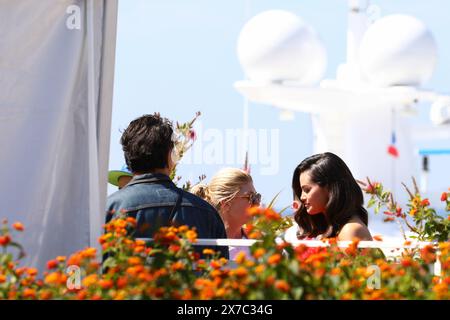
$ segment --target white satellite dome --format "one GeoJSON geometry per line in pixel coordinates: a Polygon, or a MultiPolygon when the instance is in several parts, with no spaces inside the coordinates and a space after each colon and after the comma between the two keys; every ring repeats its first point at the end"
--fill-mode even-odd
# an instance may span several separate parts
{"type": "Polygon", "coordinates": [[[326,65],[326,51],[315,31],[297,16],[291,12],[279,10],[270,10],[261,13],[249,20],[242,29],[238,40],[237,51],[239,60],[248,78],[258,82],[272,82],[293,81],[305,85],[310,85],[319,81],[324,73],[326,65]]]}
{"type": "Polygon", "coordinates": [[[431,120],[433,124],[438,125],[450,124],[450,98],[448,97],[442,97],[433,103],[430,109],[430,120],[431,120]]]}
{"type": "Polygon", "coordinates": [[[419,86],[425,83],[431,77],[435,67],[437,59],[437,50],[435,41],[431,33],[421,21],[411,16],[399,14],[384,17],[378,20],[372,25],[368,29],[364,35],[360,48],[360,61],[363,72],[370,83],[380,86],[392,86],[396,85],[419,86]]]}

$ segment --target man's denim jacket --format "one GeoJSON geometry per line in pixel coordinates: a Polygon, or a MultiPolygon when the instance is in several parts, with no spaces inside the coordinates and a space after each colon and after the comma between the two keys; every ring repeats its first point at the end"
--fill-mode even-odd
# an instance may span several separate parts
{"type": "MultiPolygon", "coordinates": [[[[199,238],[227,238],[225,228],[222,220],[219,214],[209,203],[198,197],[177,187],[165,174],[152,173],[135,176],[127,186],[109,196],[107,200],[107,211],[106,222],[117,216],[122,212],[126,212],[127,216],[136,217],[137,224],[135,238],[151,238],[157,229],[162,226],[166,226],[170,225],[169,216],[173,214],[172,222],[176,225],[186,225],[190,227],[195,227],[199,238]],[[180,204],[174,212],[173,212],[178,200],[180,204]]],[[[228,247],[214,247],[215,250],[219,250],[224,258],[228,258],[228,247]]]]}

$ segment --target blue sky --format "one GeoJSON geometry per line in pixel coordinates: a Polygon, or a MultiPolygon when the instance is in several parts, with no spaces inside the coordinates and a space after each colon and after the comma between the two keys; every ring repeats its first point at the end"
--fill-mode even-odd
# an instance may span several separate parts
{"type": "MultiPolygon", "coordinates": [[[[182,122],[190,120],[197,110],[202,112],[200,125],[203,133],[203,148],[216,133],[226,138],[226,132],[236,132],[243,127],[243,97],[232,87],[235,81],[245,79],[237,58],[236,47],[239,32],[247,20],[260,12],[271,9],[284,9],[294,13],[313,26],[319,34],[329,55],[325,77],[334,79],[336,67],[345,60],[347,0],[341,0],[270,0],[171,0],[159,1],[137,0],[121,0],[119,4],[115,83],[109,169],[121,168],[124,162],[119,140],[122,131],[131,120],[143,114],[158,112],[172,120],[182,122]]],[[[282,191],[279,201],[280,208],[290,204],[293,199],[290,187],[292,171],[298,163],[313,152],[311,119],[308,114],[296,113],[294,122],[283,122],[279,120],[279,110],[269,106],[249,103],[249,127],[268,134],[273,130],[279,130],[278,174],[261,174],[264,164],[253,164],[252,171],[256,188],[268,202],[277,192],[282,191]]],[[[382,16],[393,13],[410,14],[422,20],[430,28],[438,44],[439,59],[436,71],[426,87],[441,92],[450,92],[450,22],[447,15],[450,10],[450,2],[443,0],[412,1],[402,0],[371,1],[380,8],[382,16]]],[[[203,173],[209,178],[223,166],[241,166],[242,162],[235,155],[233,163],[217,163],[220,156],[210,163],[194,161],[179,166],[179,175],[194,180],[203,173]]],[[[431,158],[430,184],[443,191],[450,185],[450,174],[448,168],[450,156],[431,158]]],[[[450,148],[450,141],[437,141],[428,146],[450,148]]],[[[420,111],[419,121],[427,121],[428,107],[420,111]]],[[[222,158],[226,159],[226,149],[222,158]]],[[[110,186],[109,193],[115,190],[110,186]]]]}

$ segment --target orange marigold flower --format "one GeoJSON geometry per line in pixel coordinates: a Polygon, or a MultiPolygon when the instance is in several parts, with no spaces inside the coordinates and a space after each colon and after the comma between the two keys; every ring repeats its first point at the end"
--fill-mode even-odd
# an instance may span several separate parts
{"type": "Polygon", "coordinates": [[[107,290],[112,288],[114,284],[112,280],[108,279],[100,279],[98,283],[102,289],[107,290]]]}
{"type": "Polygon", "coordinates": [[[221,268],[222,265],[216,260],[212,260],[210,263],[210,265],[213,269],[217,269],[221,268]]]}
{"type": "Polygon", "coordinates": [[[127,263],[128,261],[128,264],[132,266],[139,265],[141,264],[141,259],[138,257],[129,257],[127,263]]]}
{"type": "Polygon", "coordinates": [[[256,274],[260,274],[264,272],[265,270],[265,266],[263,265],[259,265],[255,267],[255,272],[256,274]]]}
{"type": "Polygon", "coordinates": [[[222,271],[217,269],[215,269],[211,271],[210,274],[213,278],[221,277],[222,275],[222,271]]]}
{"type": "Polygon", "coordinates": [[[127,277],[123,276],[117,279],[117,287],[120,289],[124,288],[127,284],[128,282],[127,277]]]}
{"type": "Polygon", "coordinates": [[[209,248],[207,248],[203,250],[203,254],[206,255],[214,255],[215,253],[215,251],[209,248]]]}
{"type": "Polygon", "coordinates": [[[77,299],[80,300],[85,300],[87,297],[87,291],[85,290],[80,290],[77,294],[77,299]]]}
{"type": "Polygon", "coordinates": [[[96,248],[90,247],[88,248],[87,248],[81,252],[82,257],[87,258],[95,258],[96,254],[96,248]]]}
{"type": "Polygon", "coordinates": [[[84,287],[89,287],[97,283],[98,281],[98,275],[96,274],[91,274],[84,278],[82,282],[84,287]]]}
{"type": "Polygon", "coordinates": [[[245,232],[245,234],[250,234],[254,229],[254,225],[250,223],[247,224],[243,226],[245,227],[243,227],[245,232]]]}
{"type": "Polygon", "coordinates": [[[117,229],[122,229],[126,228],[127,224],[127,222],[125,220],[121,219],[116,219],[118,220],[114,220],[113,224],[116,229],[117,232],[117,229]]]}
{"type": "Polygon", "coordinates": [[[269,220],[277,221],[281,219],[281,215],[274,211],[275,210],[269,209],[265,209],[264,212],[265,217],[269,220]]]}
{"type": "Polygon", "coordinates": [[[276,280],[275,283],[275,288],[283,292],[289,292],[290,288],[290,285],[284,280],[276,280]]]}
{"type": "Polygon", "coordinates": [[[181,297],[182,300],[188,300],[192,299],[192,294],[191,290],[187,289],[185,289],[184,288],[183,293],[181,297]]]}
{"type": "Polygon", "coordinates": [[[107,233],[99,237],[99,242],[100,244],[104,244],[109,239],[113,236],[112,233],[107,233]]]}
{"type": "Polygon", "coordinates": [[[26,268],[22,267],[18,268],[15,270],[16,275],[21,276],[25,271],[26,273],[26,268]]]}
{"type": "Polygon", "coordinates": [[[268,258],[268,264],[272,265],[276,265],[280,262],[282,257],[279,253],[273,255],[268,258]]]}
{"type": "Polygon", "coordinates": [[[171,244],[168,249],[169,251],[173,253],[177,253],[181,248],[179,245],[171,244]]]}
{"type": "Polygon", "coordinates": [[[412,266],[413,263],[412,262],[411,258],[406,258],[402,259],[402,266],[406,268],[412,266]]]}
{"type": "Polygon", "coordinates": [[[331,275],[336,276],[341,274],[342,272],[343,271],[339,268],[333,268],[331,271],[331,275]]]}
{"type": "Polygon", "coordinates": [[[197,241],[197,232],[193,230],[188,230],[186,233],[186,238],[190,241],[194,243],[197,241]]]}
{"type": "Polygon", "coordinates": [[[251,232],[248,236],[249,239],[258,239],[262,237],[262,233],[258,230],[255,230],[251,232]]]}
{"type": "Polygon", "coordinates": [[[346,253],[350,255],[355,255],[357,252],[358,245],[360,241],[358,238],[354,238],[352,242],[345,250],[346,253]]]}
{"type": "Polygon", "coordinates": [[[15,222],[12,226],[15,230],[20,231],[24,231],[24,226],[23,224],[19,222],[15,222]]]}
{"type": "Polygon", "coordinates": [[[184,263],[180,261],[177,261],[171,265],[171,270],[174,271],[183,270],[185,268],[185,264],[184,263]]]}
{"type": "Polygon", "coordinates": [[[273,285],[275,281],[275,277],[271,275],[267,277],[265,283],[266,281],[266,285],[268,286],[272,286],[273,285]]]}
{"type": "Polygon", "coordinates": [[[246,258],[246,256],[245,252],[241,251],[236,255],[235,260],[237,264],[241,264],[245,262],[246,258]]]}
{"type": "Polygon", "coordinates": [[[351,300],[353,299],[353,295],[350,293],[346,293],[342,295],[340,299],[343,300],[351,300]]]}
{"type": "Polygon", "coordinates": [[[263,214],[263,209],[259,207],[255,206],[251,207],[247,209],[247,214],[251,216],[257,216],[263,214]]]}
{"type": "Polygon", "coordinates": [[[27,271],[28,275],[32,276],[36,276],[38,274],[38,270],[35,268],[28,268],[27,271]]]}
{"type": "Polygon", "coordinates": [[[246,268],[242,267],[239,267],[235,269],[233,273],[238,277],[240,278],[245,277],[248,275],[248,270],[246,268]]]}
{"type": "Polygon", "coordinates": [[[445,283],[437,283],[432,289],[438,296],[438,298],[447,294],[448,294],[449,289],[447,284],[445,283]]]}
{"type": "Polygon", "coordinates": [[[52,297],[52,292],[47,290],[44,290],[40,292],[39,297],[40,300],[50,300],[52,297]]]}
{"type": "Polygon", "coordinates": [[[281,251],[282,250],[290,246],[291,245],[287,242],[285,241],[281,243],[276,246],[277,250],[281,251]]]}
{"type": "Polygon", "coordinates": [[[448,193],[447,192],[443,192],[441,196],[441,200],[440,198],[441,201],[446,201],[448,197],[448,193]]]}
{"type": "Polygon", "coordinates": [[[425,200],[422,200],[420,204],[422,205],[420,206],[429,206],[430,204],[429,200],[427,199],[423,199],[425,200]]]}
{"type": "Polygon", "coordinates": [[[35,290],[30,288],[25,288],[27,289],[24,289],[23,293],[23,297],[25,298],[29,298],[34,299],[36,298],[36,292],[35,290]]]}
{"type": "Polygon", "coordinates": [[[0,274],[0,284],[6,282],[7,278],[4,274],[0,274]]]}
{"type": "Polygon", "coordinates": [[[380,235],[374,235],[373,238],[375,241],[383,241],[382,236],[380,235]]]}
{"type": "Polygon", "coordinates": [[[134,226],[136,226],[136,219],[132,217],[127,217],[126,220],[126,222],[134,226]]]}
{"type": "Polygon", "coordinates": [[[138,246],[146,246],[146,242],[143,240],[138,240],[140,239],[136,240],[135,241],[135,245],[138,246]]]}
{"type": "Polygon", "coordinates": [[[44,282],[47,284],[58,284],[60,280],[60,274],[58,272],[54,272],[49,274],[45,277],[44,282]]]}
{"type": "Polygon", "coordinates": [[[138,246],[134,248],[134,253],[138,254],[143,252],[145,251],[145,247],[143,246],[138,246]]]}
{"type": "Polygon", "coordinates": [[[57,256],[56,259],[58,262],[62,262],[66,261],[66,257],[64,256],[57,256]]]}
{"type": "Polygon", "coordinates": [[[430,245],[428,245],[421,249],[421,256],[423,260],[427,263],[431,263],[435,262],[436,258],[435,249],[430,245]]]}
{"type": "Polygon", "coordinates": [[[3,246],[7,246],[11,241],[11,237],[8,235],[4,235],[6,236],[0,236],[0,245],[3,246]]]}
{"type": "Polygon", "coordinates": [[[257,259],[262,257],[266,252],[267,251],[263,248],[259,248],[255,250],[253,254],[253,258],[254,257],[257,259]]]}
{"type": "Polygon", "coordinates": [[[167,275],[168,273],[167,269],[161,269],[163,268],[159,269],[155,272],[155,277],[162,277],[167,275]]]}
{"type": "Polygon", "coordinates": [[[47,262],[47,269],[50,269],[48,270],[56,268],[58,265],[58,261],[56,260],[51,260],[47,262]]]}

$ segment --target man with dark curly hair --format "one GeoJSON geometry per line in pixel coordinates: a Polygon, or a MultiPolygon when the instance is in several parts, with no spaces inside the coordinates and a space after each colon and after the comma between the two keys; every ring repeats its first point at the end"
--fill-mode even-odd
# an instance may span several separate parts
{"type": "MultiPolygon", "coordinates": [[[[138,238],[151,238],[159,227],[173,225],[187,225],[191,227],[195,227],[199,238],[226,238],[226,231],[221,218],[218,213],[209,203],[198,197],[177,187],[171,180],[169,176],[175,165],[175,161],[172,153],[174,148],[172,122],[156,113],[152,115],[144,115],[132,121],[122,135],[121,141],[127,166],[133,174],[133,179],[123,188],[108,197],[107,204],[107,222],[116,216],[122,213],[135,218],[137,222],[137,227],[134,236],[138,238]]],[[[224,257],[228,258],[228,247],[215,247],[224,257]]]]}

